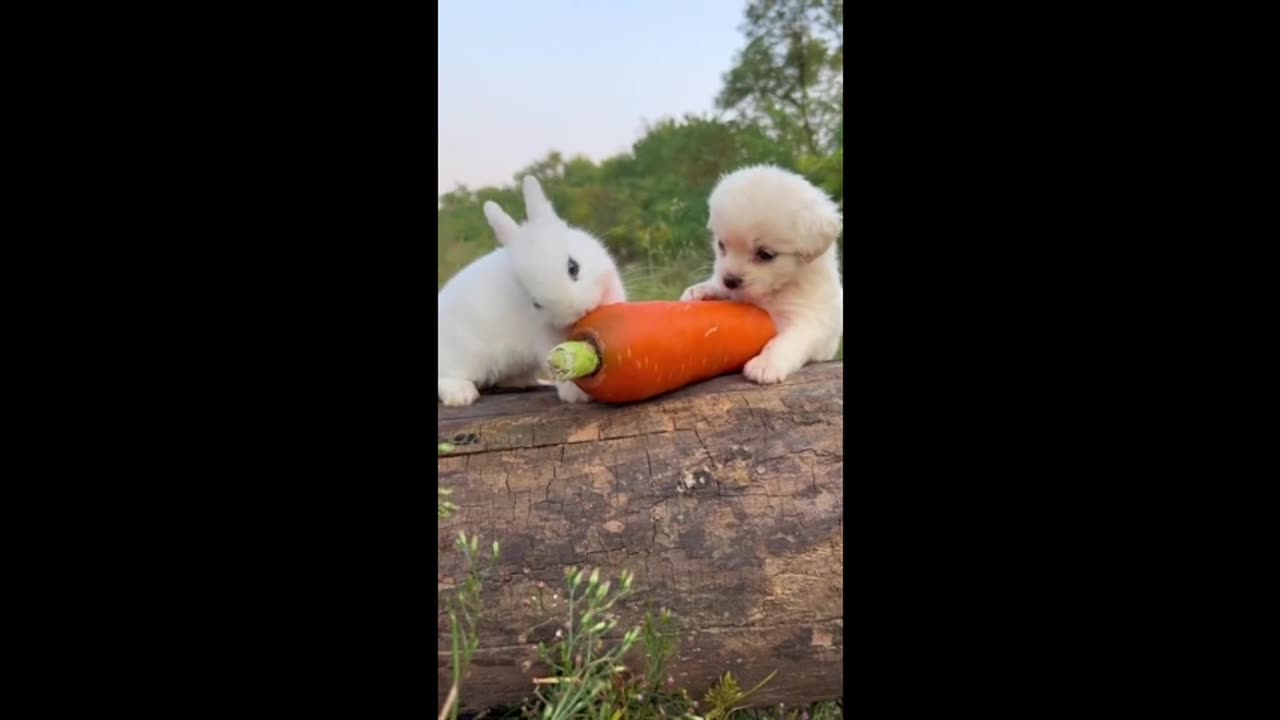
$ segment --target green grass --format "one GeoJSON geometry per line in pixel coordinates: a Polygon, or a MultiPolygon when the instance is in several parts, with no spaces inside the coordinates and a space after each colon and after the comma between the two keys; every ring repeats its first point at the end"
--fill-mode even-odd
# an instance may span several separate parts
{"type": "Polygon", "coordinates": [[[697,258],[689,257],[676,259],[668,263],[638,262],[622,266],[619,270],[630,301],[663,300],[678,300],[685,289],[692,285],[705,280],[712,274],[712,260],[708,258],[697,258]]]}
{"type": "MultiPolygon", "coordinates": [[[[835,700],[799,707],[749,708],[749,699],[776,678],[781,668],[761,679],[753,678],[749,690],[728,671],[698,700],[674,681],[667,668],[679,654],[680,622],[667,610],[646,609],[642,623],[628,628],[620,640],[607,639],[620,620],[613,606],[631,594],[633,575],[624,569],[616,580],[601,576],[598,567],[587,573],[584,567],[567,568],[563,589],[567,607],[558,607],[558,593],[548,606],[542,586],[527,604],[535,602],[548,617],[538,625],[557,623],[554,641],[538,644],[538,654],[547,667],[545,681],[536,683],[520,708],[494,708],[480,714],[506,720],[773,720],[842,720],[842,701],[835,700]]],[[[465,683],[473,651],[478,647],[477,620],[482,613],[481,588],[492,579],[501,548],[495,540],[487,567],[480,566],[480,537],[460,535],[455,546],[463,555],[467,578],[455,597],[444,598],[450,609],[450,641],[453,669],[451,688],[439,717],[458,720],[461,700],[469,690],[465,683]]]]}
{"type": "Polygon", "coordinates": [[[750,708],[739,711],[733,715],[733,720],[842,720],[843,714],[842,699],[836,699],[812,704],[795,708],[782,707],[766,708],[750,708]]]}

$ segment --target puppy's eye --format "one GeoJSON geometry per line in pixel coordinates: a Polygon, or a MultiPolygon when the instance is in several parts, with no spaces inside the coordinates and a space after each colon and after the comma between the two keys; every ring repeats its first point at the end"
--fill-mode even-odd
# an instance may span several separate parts
{"type": "Polygon", "coordinates": [[[533,301],[532,304],[535,309],[542,309],[542,307],[537,301],[533,301]]]}
{"type": "Polygon", "coordinates": [[[717,241],[718,246],[721,253],[724,254],[726,253],[726,249],[724,244],[723,241],[717,241]]]}
{"type": "Polygon", "coordinates": [[[579,265],[571,256],[568,261],[568,272],[571,279],[575,281],[578,279],[579,269],[579,265]]]}
{"type": "Polygon", "coordinates": [[[755,258],[762,262],[771,262],[776,256],[776,254],[762,248],[756,251],[755,258]]]}

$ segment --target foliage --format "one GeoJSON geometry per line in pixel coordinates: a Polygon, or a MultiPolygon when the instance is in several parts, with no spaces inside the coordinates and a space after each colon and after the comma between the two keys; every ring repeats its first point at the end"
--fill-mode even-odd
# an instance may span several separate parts
{"type": "MultiPolygon", "coordinates": [[[[451,517],[454,512],[458,509],[457,505],[446,499],[452,493],[452,489],[438,488],[438,519],[445,519],[451,517]]],[[[452,443],[446,442],[440,442],[438,445],[438,456],[446,455],[453,452],[455,447],[452,443]]]]}
{"type": "MultiPolygon", "coordinates": [[[[797,156],[785,146],[771,141],[757,125],[690,115],[679,121],[668,119],[653,124],[628,154],[616,156],[597,164],[582,156],[566,160],[556,151],[517,173],[517,178],[530,174],[537,175],[562,219],[599,237],[622,265],[639,262],[655,266],[670,265],[686,254],[711,257],[706,225],[706,198],[720,176],[743,165],[769,163],[800,170],[797,156]]],[[[517,218],[525,213],[515,182],[508,186],[472,191],[462,186],[442,196],[438,217],[438,287],[467,263],[497,247],[482,211],[483,202],[492,199],[517,218]]]]}
{"type": "Polygon", "coordinates": [[[627,670],[621,661],[640,637],[640,627],[629,629],[618,644],[606,649],[605,635],[617,625],[617,618],[609,612],[616,602],[631,591],[632,575],[624,570],[618,587],[611,596],[612,580],[600,581],[597,568],[583,584],[583,569],[571,568],[566,573],[568,620],[556,634],[557,642],[550,646],[539,643],[539,654],[552,668],[553,676],[537,680],[535,707],[528,714],[541,720],[568,720],[572,718],[589,718],[593,720],[618,720],[621,710],[612,692],[613,678],[627,670]]]}
{"type": "MultiPolygon", "coordinates": [[[[617,623],[610,609],[630,593],[632,576],[624,570],[617,593],[609,597],[610,580],[599,585],[598,570],[591,573],[584,592],[577,589],[582,583],[583,571],[575,568],[568,571],[566,579],[569,616],[557,633],[555,642],[550,648],[539,644],[539,652],[552,669],[552,677],[535,679],[535,698],[523,708],[527,720],[578,718],[585,720],[702,720],[691,712],[696,704],[685,689],[678,689],[666,669],[678,651],[677,628],[674,616],[665,609],[657,614],[647,610],[641,625],[628,631],[616,645],[606,652],[604,635],[617,623]],[[624,659],[632,648],[641,650],[641,662],[624,663],[624,659]]],[[[540,593],[536,599],[540,608],[546,609],[540,593]]]]}
{"type": "MultiPolygon", "coordinates": [[[[611,645],[608,635],[619,623],[612,609],[630,594],[634,576],[624,570],[615,589],[612,580],[601,580],[598,568],[588,575],[579,567],[566,570],[564,599],[568,614],[557,617],[552,611],[557,602],[547,603],[541,582],[537,595],[529,600],[549,615],[539,626],[556,622],[558,629],[550,646],[539,642],[538,653],[551,670],[548,676],[535,678],[533,694],[518,710],[494,713],[495,720],[667,720],[727,720],[736,715],[742,720],[842,720],[842,706],[839,699],[786,712],[785,707],[743,710],[743,704],[775,676],[776,671],[744,693],[735,677],[728,672],[707,692],[702,704],[706,714],[698,715],[699,705],[668,673],[670,663],[678,653],[678,625],[669,610],[646,611],[641,625],[630,629],[611,645]],[[625,661],[632,649],[641,650],[639,660],[625,661]]],[[[464,555],[468,574],[449,609],[454,680],[450,695],[439,717],[456,719],[459,688],[478,644],[476,629],[481,610],[481,580],[475,568],[479,555],[479,537],[460,535],[455,545],[464,555]]],[[[490,559],[491,567],[500,552],[496,541],[490,559]]]]}
{"type": "Polygon", "coordinates": [[[446,519],[452,516],[457,509],[457,505],[446,499],[452,493],[452,489],[438,488],[438,519],[446,519]]]}
{"type": "MultiPolygon", "coordinates": [[[[692,115],[653,123],[628,152],[596,162],[581,156],[567,157],[554,150],[518,172],[513,181],[531,173],[539,179],[562,218],[600,237],[623,267],[628,291],[639,299],[674,299],[685,286],[706,277],[696,277],[674,289],[647,277],[662,268],[695,266],[712,259],[706,228],[706,199],[719,176],[745,165],[769,163],[797,171],[828,192],[843,208],[843,0],[750,0],[741,29],[746,43],[725,75],[715,104],[729,115],[718,117],[692,115]],[[634,267],[646,274],[637,294],[631,288],[634,267]]],[[[438,288],[466,264],[497,247],[481,209],[491,199],[517,218],[525,213],[517,182],[472,190],[462,185],[440,197],[437,220],[438,288]]]]}
{"type": "Polygon", "coordinates": [[[743,710],[735,714],[736,720],[843,720],[843,707],[842,700],[838,699],[815,703],[806,707],[799,707],[788,711],[785,705],[781,704],[775,708],[759,708],[743,710]]]}
{"type": "Polygon", "coordinates": [[[659,692],[664,684],[666,666],[678,651],[678,640],[674,618],[668,610],[664,609],[656,616],[650,611],[646,612],[643,624],[641,637],[645,653],[645,673],[643,686],[646,693],[653,694],[659,692]]]}
{"type": "MultiPolygon", "coordinates": [[[[479,644],[477,628],[482,611],[480,596],[482,584],[476,565],[479,558],[479,535],[473,535],[469,540],[465,534],[460,532],[456,542],[457,549],[463,553],[467,573],[454,598],[449,604],[450,635],[452,666],[451,702],[447,703],[443,715],[456,720],[462,682],[465,678],[473,655],[479,644]]],[[[495,565],[500,552],[500,543],[494,540],[489,558],[489,570],[495,565]]]]}
{"type": "Polygon", "coordinates": [[[747,43],[735,59],[716,101],[724,116],[689,115],[653,122],[628,152],[599,161],[552,151],[519,171],[511,184],[474,190],[460,186],[440,197],[437,218],[438,288],[469,262],[497,248],[481,207],[491,199],[516,218],[526,215],[517,181],[528,173],[537,176],[562,218],[602,239],[621,267],[630,299],[676,299],[684,288],[707,277],[713,257],[706,228],[706,198],[724,173],[747,165],[769,163],[797,171],[828,192],[843,207],[843,0],[750,0],[741,29],[747,43]]]}
{"type": "Polygon", "coordinates": [[[732,714],[741,708],[742,703],[761,689],[777,674],[776,670],[749,691],[742,691],[738,683],[731,672],[726,672],[719,682],[708,690],[705,700],[708,709],[704,720],[728,720],[732,714]]]}
{"type": "Polygon", "coordinates": [[[718,106],[765,125],[776,141],[802,148],[810,156],[836,149],[836,128],[842,121],[843,75],[843,0],[752,0],[746,10],[746,22],[740,27],[748,43],[737,56],[734,66],[724,77],[724,86],[716,100],[718,106]]]}

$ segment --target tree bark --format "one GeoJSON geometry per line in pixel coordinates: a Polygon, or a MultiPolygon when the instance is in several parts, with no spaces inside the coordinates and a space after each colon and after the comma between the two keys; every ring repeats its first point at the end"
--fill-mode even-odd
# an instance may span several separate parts
{"type": "MultiPolygon", "coordinates": [[[[464,409],[438,408],[438,440],[455,443],[455,452],[438,460],[439,481],[459,507],[454,517],[438,521],[439,590],[442,602],[463,578],[462,558],[453,543],[460,531],[481,536],[482,555],[495,539],[501,541],[500,563],[484,581],[480,644],[460,694],[465,712],[516,703],[530,695],[540,670],[535,644],[550,641],[566,616],[563,592],[566,567],[600,568],[601,578],[616,578],[625,567],[635,574],[631,600],[620,608],[617,635],[640,622],[647,605],[672,610],[680,626],[680,648],[667,673],[698,698],[727,670],[747,689],[776,669],[779,674],[751,701],[751,705],[795,704],[843,696],[843,446],[843,364],[836,362],[808,366],[782,385],[757,386],[736,375],[721,377],[645,403],[620,407],[562,404],[548,391],[491,395],[464,409]],[[540,593],[539,582],[551,615],[529,600],[540,593]]],[[[438,708],[450,685],[448,617],[442,604],[438,618],[438,708]]]]}

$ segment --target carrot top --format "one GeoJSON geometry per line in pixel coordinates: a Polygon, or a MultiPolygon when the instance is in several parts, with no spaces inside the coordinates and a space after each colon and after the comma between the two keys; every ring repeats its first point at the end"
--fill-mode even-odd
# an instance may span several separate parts
{"type": "Polygon", "coordinates": [[[596,350],[590,343],[581,341],[567,341],[554,347],[548,358],[547,363],[554,380],[562,382],[590,376],[600,367],[600,357],[596,350]]]}

